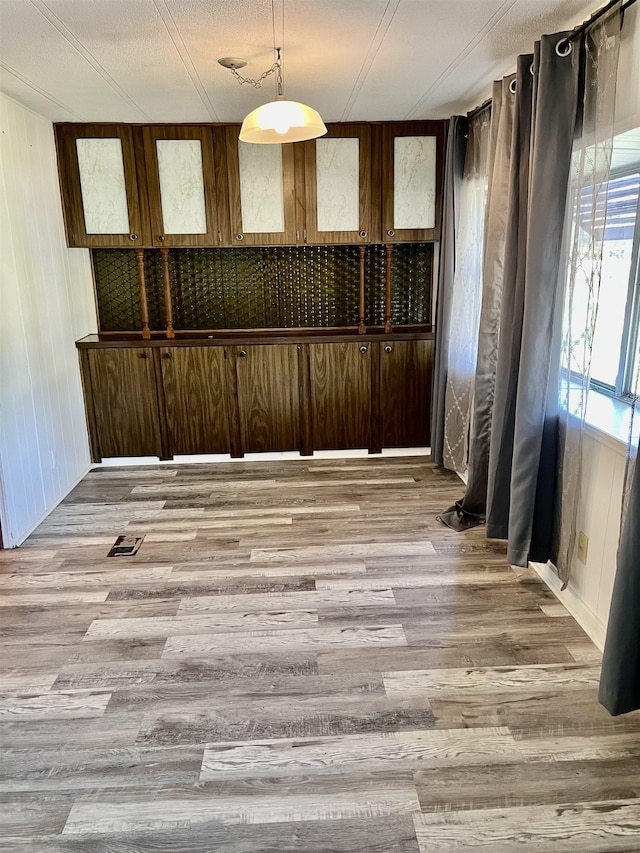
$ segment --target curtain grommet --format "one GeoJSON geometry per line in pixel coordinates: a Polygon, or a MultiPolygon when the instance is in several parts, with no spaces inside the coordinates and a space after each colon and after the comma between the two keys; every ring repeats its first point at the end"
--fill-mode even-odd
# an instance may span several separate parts
{"type": "Polygon", "coordinates": [[[534,75],[535,73],[534,63],[532,62],[530,66],[530,71],[531,75],[534,75]]]}
{"type": "Polygon", "coordinates": [[[569,38],[565,38],[558,41],[555,48],[556,54],[560,57],[565,57],[571,54],[573,47],[571,40],[569,38]]]}
{"type": "Polygon", "coordinates": [[[510,82],[509,87],[509,91],[513,94],[515,94],[517,89],[517,81],[518,80],[514,79],[510,82]]]}

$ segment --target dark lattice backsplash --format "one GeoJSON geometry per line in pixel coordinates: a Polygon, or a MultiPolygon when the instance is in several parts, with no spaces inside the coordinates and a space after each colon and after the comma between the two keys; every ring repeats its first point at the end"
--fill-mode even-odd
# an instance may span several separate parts
{"type": "MultiPolygon", "coordinates": [[[[239,329],[354,326],[358,324],[359,256],[357,246],[306,246],[302,247],[238,248],[190,248],[169,250],[169,262],[174,329],[179,330],[239,329]]],[[[93,258],[101,332],[137,331],[141,328],[138,278],[135,251],[126,249],[93,249],[93,258]]],[[[394,325],[430,323],[432,244],[395,244],[392,257],[392,321],[394,325]]],[[[385,246],[373,244],[365,249],[366,325],[380,327],[384,322],[385,266],[385,246]]],[[[163,278],[161,256],[158,250],[145,250],[145,276],[151,329],[164,329],[163,278]]]]}

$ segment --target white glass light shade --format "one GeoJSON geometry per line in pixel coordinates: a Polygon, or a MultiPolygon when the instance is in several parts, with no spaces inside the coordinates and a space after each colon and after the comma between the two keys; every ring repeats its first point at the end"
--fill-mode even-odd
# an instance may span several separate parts
{"type": "Polygon", "coordinates": [[[276,100],[261,106],[249,113],[244,120],[240,133],[240,140],[248,143],[267,144],[295,142],[317,138],[325,134],[327,129],[317,110],[303,104],[278,98],[276,100]]]}

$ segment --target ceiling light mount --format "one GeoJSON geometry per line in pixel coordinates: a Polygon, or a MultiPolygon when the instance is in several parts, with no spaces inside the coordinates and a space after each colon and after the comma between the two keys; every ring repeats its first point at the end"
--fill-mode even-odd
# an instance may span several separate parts
{"type": "MultiPolygon", "coordinates": [[[[247,83],[256,88],[261,88],[264,80],[275,73],[276,93],[275,100],[259,107],[248,114],[243,121],[239,137],[241,141],[258,144],[276,144],[302,141],[317,138],[327,133],[327,129],[319,113],[314,109],[302,103],[285,100],[281,57],[282,49],[275,44],[275,4],[272,0],[273,47],[275,58],[273,65],[256,79],[246,78],[239,74],[237,69],[247,66],[246,60],[232,57],[225,57],[218,60],[219,64],[228,69],[241,85],[247,83]]],[[[282,36],[284,42],[284,0],[282,6],[282,36]]]]}
{"type": "Polygon", "coordinates": [[[225,57],[218,59],[218,63],[222,66],[228,69],[237,69],[245,67],[248,63],[245,59],[234,57],[225,57]]]}

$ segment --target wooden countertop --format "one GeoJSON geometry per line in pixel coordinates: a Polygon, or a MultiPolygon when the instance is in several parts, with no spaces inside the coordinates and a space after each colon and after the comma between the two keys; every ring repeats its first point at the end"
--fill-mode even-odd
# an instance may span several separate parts
{"type": "Polygon", "coordinates": [[[376,340],[421,340],[434,338],[433,326],[404,326],[387,333],[381,328],[371,328],[364,334],[358,334],[357,329],[334,328],[328,329],[255,330],[186,332],[176,332],[176,337],[168,340],[162,332],[153,332],[151,339],[142,339],[141,333],[104,333],[87,335],[76,342],[77,349],[143,347],[219,346],[223,345],[262,344],[288,344],[331,342],[372,342],[376,340]]]}

